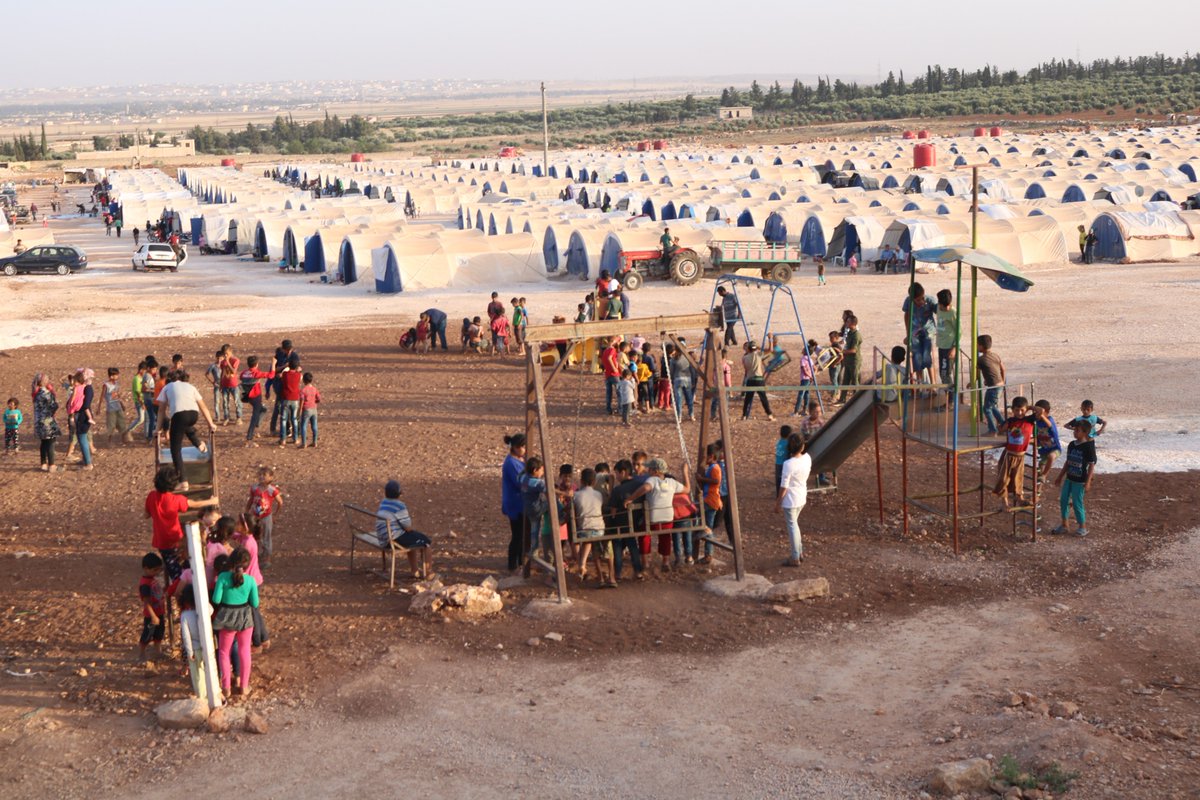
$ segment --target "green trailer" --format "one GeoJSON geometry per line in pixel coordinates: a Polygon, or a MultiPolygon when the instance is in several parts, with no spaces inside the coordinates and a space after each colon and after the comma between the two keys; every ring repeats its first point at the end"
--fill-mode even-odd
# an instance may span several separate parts
{"type": "Polygon", "coordinates": [[[803,259],[799,244],[779,243],[755,241],[712,240],[707,243],[713,269],[719,272],[733,272],[740,269],[759,269],[763,278],[787,284],[803,259]]]}

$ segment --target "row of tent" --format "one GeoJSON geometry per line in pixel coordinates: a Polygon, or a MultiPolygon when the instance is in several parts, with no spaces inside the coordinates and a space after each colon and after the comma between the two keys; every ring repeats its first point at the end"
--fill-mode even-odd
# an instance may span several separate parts
{"type": "MultiPolygon", "coordinates": [[[[114,194],[121,202],[177,203],[196,240],[214,243],[236,237],[237,250],[384,292],[544,278],[559,274],[590,278],[619,265],[621,249],[653,249],[665,223],[684,245],[702,249],[711,238],[792,242],[813,258],[872,260],[885,247],[905,249],[969,242],[971,229],[970,176],[952,168],[905,169],[886,162],[908,154],[899,139],[801,145],[790,148],[718,149],[635,157],[625,153],[553,153],[548,178],[531,158],[431,164],[414,159],[344,164],[285,162],[260,175],[224,167],[181,170],[178,183],[157,178],[114,184],[114,194]],[[313,185],[337,186],[341,197],[313,198],[313,185]],[[424,225],[405,217],[404,206],[420,207],[424,225]]],[[[983,145],[1003,159],[983,170],[978,224],[980,245],[1019,265],[1064,261],[1075,249],[1079,225],[1098,233],[1098,256],[1122,261],[1189,257],[1200,251],[1200,217],[1177,202],[1191,196],[1200,150],[1194,129],[1179,129],[1170,135],[1116,133],[1093,137],[1057,135],[937,141],[939,152],[971,156],[983,145]],[[1089,163],[1080,149],[1103,154],[1089,163]]]]}

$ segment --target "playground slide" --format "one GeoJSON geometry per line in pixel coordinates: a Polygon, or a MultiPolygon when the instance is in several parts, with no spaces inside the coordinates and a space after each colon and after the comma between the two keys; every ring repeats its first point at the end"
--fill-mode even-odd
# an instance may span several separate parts
{"type": "Polygon", "coordinates": [[[812,459],[814,473],[825,472],[835,470],[860,446],[873,434],[873,414],[878,416],[880,422],[885,421],[888,415],[887,407],[876,403],[876,392],[872,390],[861,390],[854,393],[849,402],[836,412],[807,444],[807,451],[812,459]]]}

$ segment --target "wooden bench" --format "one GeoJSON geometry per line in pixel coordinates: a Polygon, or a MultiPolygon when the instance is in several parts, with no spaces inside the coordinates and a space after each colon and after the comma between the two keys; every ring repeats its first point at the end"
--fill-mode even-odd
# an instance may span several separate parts
{"type": "Polygon", "coordinates": [[[410,549],[399,545],[395,540],[394,536],[402,532],[393,530],[394,521],[352,503],[342,503],[350,533],[350,571],[354,572],[354,558],[356,546],[360,543],[378,550],[381,556],[382,567],[389,570],[389,587],[395,589],[395,565],[397,556],[406,556],[410,549]],[[386,543],[381,544],[376,525],[381,522],[384,524],[388,535],[386,543]],[[387,563],[390,555],[390,565],[387,563]]]}

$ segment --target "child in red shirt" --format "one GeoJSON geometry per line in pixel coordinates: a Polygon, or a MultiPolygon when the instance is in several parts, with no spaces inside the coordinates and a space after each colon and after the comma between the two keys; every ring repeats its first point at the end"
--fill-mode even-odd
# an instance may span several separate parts
{"type": "Polygon", "coordinates": [[[1023,397],[1014,397],[1011,406],[1011,415],[999,429],[999,433],[1006,437],[1005,449],[998,466],[998,479],[993,493],[1002,498],[1006,509],[1010,508],[1009,491],[1019,503],[1024,505],[1027,501],[1023,494],[1024,457],[1034,433],[1034,417],[1028,415],[1028,400],[1023,397]]]}
{"type": "Polygon", "coordinates": [[[428,315],[422,313],[416,326],[416,336],[415,351],[418,353],[425,353],[429,351],[430,347],[430,335],[431,327],[428,315]]]}
{"type": "Polygon", "coordinates": [[[302,449],[307,446],[316,448],[318,432],[318,406],[321,401],[320,392],[314,384],[314,375],[310,372],[304,372],[303,377],[303,383],[300,393],[300,442],[298,447],[302,449]],[[307,432],[311,425],[312,439],[311,446],[307,444],[307,432]]]}
{"type": "Polygon", "coordinates": [[[283,503],[281,490],[275,484],[275,476],[273,470],[268,467],[262,467],[259,472],[259,482],[252,486],[244,512],[250,525],[257,531],[256,536],[258,541],[262,568],[269,568],[273,551],[272,542],[274,512],[282,508],[283,503]]]}
{"type": "Polygon", "coordinates": [[[144,505],[145,516],[152,520],[152,546],[159,551],[169,581],[177,580],[182,571],[179,553],[184,537],[179,515],[187,511],[219,505],[219,499],[215,496],[207,500],[192,500],[174,491],[179,483],[179,477],[173,466],[162,466],[155,475],[154,488],[146,497],[144,505]]]}
{"type": "Polygon", "coordinates": [[[491,327],[493,343],[493,355],[498,355],[502,352],[505,354],[509,353],[507,344],[510,333],[510,323],[505,315],[501,314],[491,320],[491,327]]]}

